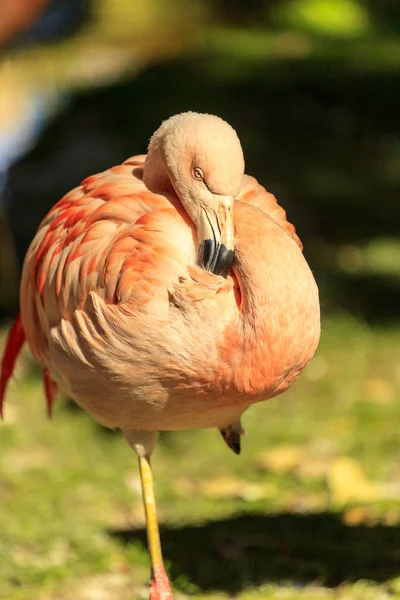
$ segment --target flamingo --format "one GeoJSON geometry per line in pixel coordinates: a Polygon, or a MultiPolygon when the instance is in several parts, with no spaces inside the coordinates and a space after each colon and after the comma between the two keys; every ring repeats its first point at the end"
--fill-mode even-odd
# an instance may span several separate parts
{"type": "Polygon", "coordinates": [[[251,404],[279,395],[296,380],[314,354],[320,337],[320,315],[317,285],[302,252],[302,244],[275,198],[252,177],[245,175],[242,149],[235,129],[217,116],[187,112],[166,119],[150,140],[147,155],[139,155],[87,179],[61,199],[44,218],[30,246],[24,262],[20,292],[20,313],[9,334],[2,363],[0,383],[1,410],[6,387],[24,340],[43,367],[45,393],[49,413],[59,386],[95,419],[109,428],[119,428],[138,458],[151,563],[150,600],[171,600],[172,591],[163,563],[156,511],[150,458],[156,444],[158,431],[213,427],[220,430],[229,448],[240,453],[241,416],[251,404]]]}

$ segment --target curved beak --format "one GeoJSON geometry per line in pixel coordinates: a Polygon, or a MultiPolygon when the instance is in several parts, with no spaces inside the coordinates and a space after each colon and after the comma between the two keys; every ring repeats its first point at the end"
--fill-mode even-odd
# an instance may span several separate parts
{"type": "Polygon", "coordinates": [[[233,264],[234,258],[234,236],[233,213],[233,198],[230,196],[225,196],[215,195],[216,210],[201,206],[201,212],[198,224],[198,264],[206,270],[220,276],[227,277],[233,264]]]}

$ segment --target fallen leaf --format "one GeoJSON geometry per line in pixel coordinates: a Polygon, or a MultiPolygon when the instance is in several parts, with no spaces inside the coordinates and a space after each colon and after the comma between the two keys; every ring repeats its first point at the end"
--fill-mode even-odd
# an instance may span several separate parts
{"type": "Polygon", "coordinates": [[[387,497],[385,487],[381,484],[369,481],[366,476],[361,466],[356,460],[346,457],[339,457],[333,461],[328,473],[327,482],[334,503],[342,505],[352,502],[366,502],[375,501],[387,497]]]}
{"type": "Polygon", "coordinates": [[[223,476],[225,477],[218,477],[205,482],[200,485],[200,493],[209,498],[230,498],[235,497],[250,501],[257,500],[265,496],[265,492],[263,486],[258,484],[252,483],[233,477],[223,476]]]}
{"type": "Polygon", "coordinates": [[[330,457],[316,457],[308,456],[298,467],[296,471],[299,476],[305,478],[316,479],[325,478],[330,468],[333,459],[330,457]]]}
{"type": "Polygon", "coordinates": [[[267,449],[256,457],[256,465],[259,467],[278,474],[284,474],[292,471],[302,463],[306,456],[307,451],[305,447],[297,445],[284,445],[267,449]]]}
{"type": "Polygon", "coordinates": [[[361,524],[366,523],[371,521],[372,514],[370,510],[364,506],[354,506],[349,509],[345,512],[343,516],[343,520],[346,525],[352,526],[356,526],[361,524]]]}

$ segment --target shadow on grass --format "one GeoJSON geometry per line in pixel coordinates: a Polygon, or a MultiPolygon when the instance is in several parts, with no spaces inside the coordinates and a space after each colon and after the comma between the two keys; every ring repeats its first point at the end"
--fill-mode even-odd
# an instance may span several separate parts
{"type": "MultiPolygon", "coordinates": [[[[173,580],[183,576],[204,591],[218,590],[235,593],[249,586],[257,586],[267,582],[291,581],[302,585],[316,580],[330,587],[335,587],[346,581],[365,579],[383,582],[398,575],[400,556],[400,527],[362,525],[350,528],[341,522],[340,515],[329,513],[303,515],[284,514],[270,515],[257,514],[234,516],[222,521],[209,522],[202,525],[189,525],[179,528],[161,527],[161,535],[165,559],[171,564],[170,573],[173,580]]],[[[109,533],[127,545],[136,541],[146,544],[145,530],[116,530],[109,533]]]]}

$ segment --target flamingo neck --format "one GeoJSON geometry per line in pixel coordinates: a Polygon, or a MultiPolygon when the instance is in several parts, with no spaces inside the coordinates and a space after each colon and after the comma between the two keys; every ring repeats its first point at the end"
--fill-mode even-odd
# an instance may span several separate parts
{"type": "Polygon", "coordinates": [[[243,220],[238,230],[237,257],[234,269],[240,288],[240,296],[237,316],[227,339],[226,351],[234,368],[232,373],[234,386],[238,392],[265,399],[283,392],[299,375],[313,355],[318,341],[320,332],[318,294],[314,279],[296,243],[266,216],[257,215],[258,219],[251,222],[243,220]]]}

